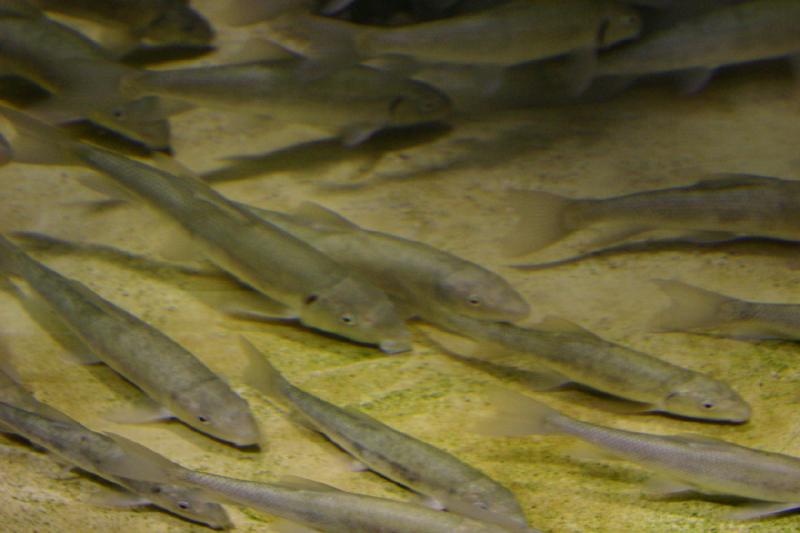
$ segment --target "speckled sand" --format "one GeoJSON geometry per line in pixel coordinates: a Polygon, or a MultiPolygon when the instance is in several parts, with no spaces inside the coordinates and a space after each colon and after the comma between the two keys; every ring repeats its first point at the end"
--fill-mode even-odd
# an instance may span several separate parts
{"type": "MultiPolygon", "coordinates": [[[[611,102],[577,107],[506,113],[483,119],[457,119],[454,133],[431,144],[384,157],[373,172],[397,178],[352,191],[331,192],[317,186],[322,181],[347,180],[359,167],[345,163],[324,171],[286,173],[222,184],[218,190],[234,199],[281,210],[308,198],[333,208],[363,226],[418,239],[479,262],[505,275],[533,304],[532,322],[547,314],[560,314],[608,339],[728,381],[754,406],[752,422],[740,427],[693,423],[655,415],[623,416],[601,411],[597,397],[573,392],[529,394],[580,418],[621,428],[658,433],[697,432],[772,451],[800,455],[800,348],[793,343],[752,343],[681,334],[649,334],[647,321],[668,302],[649,280],[670,277],[751,300],[800,303],[800,248],[770,244],[733,244],[699,248],[671,246],[645,252],[608,255],[548,270],[528,272],[507,268],[496,242],[513,227],[515,215],[503,205],[508,188],[542,189],[575,196],[604,196],[692,182],[697,173],[728,171],[800,178],[800,98],[791,80],[781,71],[759,74],[750,70],[721,77],[697,97],[680,97],[665,87],[641,87],[611,102]]],[[[231,381],[250,402],[268,444],[263,453],[241,452],[174,423],[135,426],[113,424],[103,416],[141,394],[107,368],[75,364],[10,294],[0,293],[0,344],[36,395],[94,429],[120,432],[189,467],[241,478],[271,480],[286,474],[309,477],[351,491],[404,499],[413,495],[374,474],[349,472],[344,455],[320,436],[296,426],[260,395],[240,383],[246,360],[237,340],[244,333],[291,381],[336,404],[354,406],[388,424],[453,453],[514,490],[533,525],[551,532],[798,531],[800,515],[747,524],[722,521],[729,504],[700,499],[658,502],[641,494],[648,472],[626,462],[587,462],[569,457],[570,439],[552,436],[509,439],[480,437],[463,431],[472,420],[488,412],[486,389],[499,382],[524,391],[524,378],[514,373],[490,373],[443,355],[418,334],[413,353],[390,356],[295,327],[235,320],[203,303],[210,291],[227,289],[225,281],[75,251],[35,253],[36,257],[166,332],[231,381]]],[[[163,261],[164,223],[152,213],[138,206],[93,212],[84,203],[102,198],[74,180],[87,171],[11,165],[0,169],[0,230],[37,230],[65,239],[106,245],[163,261]]],[[[13,439],[0,436],[0,529],[6,532],[126,531],[130,533],[204,530],[162,512],[106,510],[88,501],[101,484],[82,475],[64,478],[56,462],[13,439]]],[[[197,172],[215,168],[223,156],[278,147],[317,135],[311,130],[233,121],[220,112],[194,111],[174,119],[175,147],[179,161],[197,172]]],[[[237,531],[270,531],[269,516],[229,506],[237,531]]]]}

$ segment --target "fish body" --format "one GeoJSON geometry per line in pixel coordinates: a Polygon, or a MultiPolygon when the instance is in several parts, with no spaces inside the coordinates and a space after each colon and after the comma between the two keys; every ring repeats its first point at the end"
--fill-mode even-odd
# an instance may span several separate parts
{"type": "Polygon", "coordinates": [[[345,136],[363,135],[386,126],[400,126],[438,120],[445,117],[450,110],[450,102],[444,94],[421,82],[406,79],[383,71],[360,65],[348,66],[318,73],[310,72],[311,68],[302,61],[291,59],[277,61],[134,73],[123,80],[123,91],[134,96],[154,95],[175,98],[202,105],[268,116],[284,122],[309,124],[345,136]]]}
{"type": "Polygon", "coordinates": [[[189,426],[220,439],[242,446],[257,444],[259,439],[258,429],[247,404],[221,379],[192,354],[156,329],[104,299],[79,282],[66,278],[33,259],[5,238],[0,236],[0,270],[25,280],[32,290],[51,307],[70,329],[100,360],[143,390],[147,395],[189,426]]]}
{"type": "Polygon", "coordinates": [[[733,175],[728,177],[704,180],[693,185],[639,192],[616,197],[600,199],[569,199],[547,193],[517,191],[512,200],[521,217],[521,221],[508,245],[514,253],[527,253],[558,241],[576,231],[597,227],[610,234],[602,238],[604,244],[653,230],[672,230],[680,232],[688,240],[715,241],[726,240],[741,236],[756,236],[790,240],[800,240],[800,181],[745,175],[733,175]]]}
{"type": "Polygon", "coordinates": [[[730,297],[677,281],[660,280],[657,285],[671,298],[671,306],[657,317],[653,325],[660,331],[683,331],[702,332],[739,338],[758,339],[778,339],[797,340],[800,336],[800,305],[754,302],[730,297]]]}
{"type": "Polygon", "coordinates": [[[380,232],[363,229],[335,213],[314,204],[305,204],[298,213],[291,215],[263,209],[248,207],[252,212],[308,243],[340,263],[364,275],[412,312],[419,314],[432,303],[458,313],[479,318],[499,320],[519,320],[528,315],[530,309],[523,297],[498,275],[478,265],[423,243],[380,232]]]}
{"type": "Polygon", "coordinates": [[[335,54],[368,57],[403,55],[421,61],[436,62],[502,65],[506,66],[548,57],[607,46],[637,36],[640,26],[638,14],[633,10],[612,2],[579,0],[546,0],[524,1],[517,0],[481,11],[439,20],[392,28],[367,27],[305,15],[288,14],[269,21],[270,37],[280,44],[302,55],[322,57],[335,54]]]}
{"type": "Polygon", "coordinates": [[[253,364],[249,373],[252,384],[295,410],[313,427],[369,468],[391,480],[432,498],[449,510],[484,521],[527,531],[526,520],[518,502],[510,491],[478,470],[462,462],[448,453],[392,428],[360,412],[340,408],[292,385],[251,346],[247,344],[253,364]]]}
{"type": "MultiPolygon", "coordinates": [[[[750,407],[730,386],[709,376],[680,367],[643,353],[604,340],[586,331],[570,331],[562,325],[543,329],[525,328],[506,323],[482,321],[442,312],[423,316],[425,320],[476,342],[466,355],[478,358],[492,357],[493,352],[521,354],[529,355],[537,364],[564,377],[564,382],[573,381],[606,393],[645,404],[647,410],[659,411],[692,418],[743,423],[750,418],[750,407]]],[[[452,350],[461,353],[463,348],[452,350]]]]}
{"type": "Polygon", "coordinates": [[[157,44],[182,45],[206,45],[212,41],[213,31],[209,23],[184,0],[32,0],[33,4],[46,11],[56,12],[101,23],[126,28],[133,37],[157,44]]]}
{"type": "Polygon", "coordinates": [[[632,461],[656,472],[662,477],[673,482],[672,492],[693,490],[709,494],[736,496],[763,501],[789,504],[772,512],[784,511],[800,507],[800,458],[744,447],[718,439],[701,435],[657,435],[621,430],[584,422],[562,414],[531,399],[515,394],[498,396],[502,402],[498,407],[499,414],[494,427],[491,420],[487,422],[488,432],[511,435],[537,434],[566,434],[577,438],[625,460],[632,461]]]}
{"type": "Polygon", "coordinates": [[[231,522],[223,508],[194,490],[181,486],[119,477],[111,473],[119,468],[119,464],[130,460],[123,449],[107,436],[92,431],[63,414],[58,420],[13,405],[4,398],[0,402],[0,423],[7,429],[50,451],[69,464],[120,485],[143,498],[142,503],[151,503],[175,514],[220,529],[231,528],[231,522]]]}
{"type": "Polygon", "coordinates": [[[631,75],[694,69],[712,70],[720,66],[800,53],[800,4],[792,0],[751,0],[721,7],[678,22],[674,25],[654,32],[638,41],[600,55],[597,74],[602,75],[631,75]]]}

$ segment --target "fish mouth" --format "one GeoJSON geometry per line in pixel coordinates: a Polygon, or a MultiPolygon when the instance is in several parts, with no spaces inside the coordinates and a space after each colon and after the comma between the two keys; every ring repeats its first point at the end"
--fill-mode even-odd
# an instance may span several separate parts
{"type": "Polygon", "coordinates": [[[395,354],[410,351],[412,348],[412,343],[408,340],[384,340],[379,343],[379,348],[384,352],[388,354],[395,354]]]}

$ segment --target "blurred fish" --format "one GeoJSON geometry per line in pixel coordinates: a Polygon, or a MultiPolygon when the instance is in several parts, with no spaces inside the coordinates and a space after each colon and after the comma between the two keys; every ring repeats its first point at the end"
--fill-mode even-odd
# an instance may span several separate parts
{"type": "Polygon", "coordinates": [[[142,41],[149,44],[166,45],[206,45],[213,39],[214,33],[209,23],[184,0],[29,0],[44,11],[51,11],[89,20],[123,29],[131,42],[142,41]]]}
{"type": "Polygon", "coordinates": [[[119,473],[149,480],[181,484],[196,488],[208,495],[234,504],[253,508],[320,531],[335,533],[374,532],[389,533],[509,533],[508,529],[495,525],[483,523],[457,514],[437,511],[419,505],[345,492],[330,486],[295,477],[287,478],[278,483],[248,481],[194,471],[182,467],[123,437],[111,435],[131,456],[140,455],[143,465],[119,464],[119,473]]]}
{"type": "Polygon", "coordinates": [[[303,324],[361,342],[379,345],[385,352],[394,353],[410,350],[410,333],[387,295],[358,275],[345,268],[307,244],[228,201],[197,177],[186,173],[172,174],[114,153],[68,139],[58,131],[10,109],[0,108],[0,113],[8,119],[15,136],[11,143],[17,161],[77,164],[91,168],[109,178],[107,187],[141,200],[180,225],[191,241],[200,245],[199,251],[219,267],[272,300],[282,318],[299,318],[303,324]]]}
{"type": "Polygon", "coordinates": [[[444,94],[423,83],[402,78],[390,73],[359,65],[314,72],[304,60],[289,60],[131,73],[122,81],[122,91],[132,97],[154,95],[174,98],[201,105],[267,116],[283,122],[309,124],[341,136],[348,145],[358,144],[378,130],[388,126],[407,125],[438,120],[445,117],[450,110],[450,102],[444,94]]]}
{"type": "Polygon", "coordinates": [[[795,0],[751,0],[713,10],[678,22],[674,25],[645,36],[640,41],[623,46],[601,55],[598,59],[597,75],[635,76],[653,73],[674,72],[682,74],[682,88],[687,92],[694,92],[705,86],[716,68],[726,65],[800,54],[800,3],[795,0]]]}
{"type": "Polygon", "coordinates": [[[530,328],[525,328],[506,323],[482,321],[439,311],[432,307],[422,319],[455,334],[459,337],[428,334],[437,343],[449,351],[472,358],[493,362],[510,353],[528,356],[534,369],[541,375],[541,388],[552,388],[571,382],[579,383],[599,391],[642,404],[636,409],[641,412],[653,411],[709,421],[746,422],[750,416],[750,407],[730,386],[707,375],[677,366],[643,353],[604,340],[562,319],[550,318],[530,328]]]}
{"type": "Polygon", "coordinates": [[[227,23],[236,26],[246,25],[273,18],[285,12],[298,11],[312,11],[327,15],[335,14],[347,8],[354,0],[232,0],[223,1],[221,6],[216,6],[220,18],[227,23]]]}
{"type": "Polygon", "coordinates": [[[589,228],[598,230],[600,234],[587,249],[596,249],[654,230],[678,230],[684,240],[705,242],[729,240],[741,236],[756,236],[790,240],[800,240],[798,217],[800,210],[800,181],[740,174],[714,175],[693,185],[647,191],[603,199],[571,199],[544,192],[515,191],[509,199],[521,218],[507,243],[510,254],[520,255],[537,250],[562,239],[574,232],[589,228]]]}
{"type": "Polygon", "coordinates": [[[305,421],[370,469],[385,477],[433,499],[437,506],[481,521],[494,523],[519,531],[527,531],[527,523],[521,507],[510,491],[481,472],[446,452],[390,427],[358,411],[340,408],[292,385],[247,341],[243,339],[243,345],[250,355],[251,365],[247,372],[248,380],[254,387],[300,414],[305,421]]]}
{"type": "Polygon", "coordinates": [[[448,311],[478,318],[498,320],[520,320],[529,314],[529,306],[522,296],[502,277],[478,265],[423,243],[380,232],[363,229],[336,213],[315,204],[306,203],[293,215],[242,205],[260,217],[303,240],[341,264],[361,274],[388,293],[405,309],[418,316],[431,305],[442,307],[448,311]]]}
{"type": "Polygon", "coordinates": [[[658,280],[658,286],[671,298],[671,306],[656,317],[652,324],[657,330],[666,332],[681,331],[702,332],[737,338],[752,339],[781,339],[796,340],[800,339],[800,304],[761,303],[737,299],[689,285],[678,281],[658,280]]]}
{"type": "MultiPolygon", "coordinates": [[[[0,402],[0,424],[7,429],[50,451],[69,464],[117,484],[130,491],[124,498],[125,506],[143,506],[151,504],[187,519],[205,524],[216,529],[229,529],[232,525],[225,509],[196,490],[178,485],[124,478],[113,474],[123,464],[138,465],[142,460],[138,457],[129,457],[124,450],[109,437],[92,431],[64,415],[59,419],[53,419],[38,412],[20,408],[3,398],[0,402]]],[[[115,504],[123,503],[116,497],[115,504]]]]}
{"type": "Polygon", "coordinates": [[[156,98],[150,98],[134,101],[120,97],[118,90],[120,79],[132,69],[119,63],[104,49],[78,32],[47,18],[34,10],[34,14],[7,14],[2,9],[9,0],[0,0],[0,68],[37,83],[55,96],[31,109],[41,117],[60,122],[83,118],[89,119],[107,128],[142,142],[155,149],[166,149],[169,144],[169,125],[163,118],[164,112],[156,98]]]}
{"type": "Polygon", "coordinates": [[[446,19],[393,28],[366,27],[310,15],[290,13],[268,21],[270,37],[280,45],[301,55],[318,58],[366,58],[389,55],[407,56],[422,61],[496,65],[505,66],[542,58],[576,52],[593,53],[596,48],[603,48],[638,35],[640,22],[636,11],[612,2],[601,0],[517,0],[490,9],[446,19]]]}
{"type": "Polygon", "coordinates": [[[621,430],[580,421],[565,415],[523,395],[504,391],[496,393],[497,416],[485,422],[485,427],[478,429],[483,433],[502,435],[554,434],[573,436],[610,454],[614,457],[637,463],[658,473],[650,482],[650,492],[667,496],[690,492],[741,497],[761,502],[742,506],[740,510],[728,515],[727,519],[749,519],[760,518],[800,508],[800,459],[791,456],[744,447],[719,439],[699,434],[657,435],[621,430]]]}
{"type": "Polygon", "coordinates": [[[197,430],[225,441],[244,446],[258,444],[258,429],[247,404],[220,378],[212,372],[195,356],[154,328],[99,296],[80,283],[65,277],[37,262],[8,240],[0,236],[0,273],[24,279],[33,291],[52,308],[75,335],[80,338],[96,357],[138,387],[163,407],[153,413],[147,413],[149,419],[176,417],[197,430]]]}

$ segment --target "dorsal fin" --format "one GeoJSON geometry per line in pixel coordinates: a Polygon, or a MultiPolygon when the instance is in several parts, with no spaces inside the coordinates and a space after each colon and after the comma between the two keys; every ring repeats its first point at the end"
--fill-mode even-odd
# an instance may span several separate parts
{"type": "Polygon", "coordinates": [[[553,315],[547,315],[539,322],[531,325],[531,329],[548,332],[578,334],[586,336],[596,337],[595,334],[579,325],[565,318],[553,315]]]}
{"type": "Polygon", "coordinates": [[[341,215],[327,208],[313,202],[303,202],[295,211],[296,214],[312,223],[331,228],[354,229],[359,229],[358,226],[341,215]]]}
{"type": "Polygon", "coordinates": [[[333,486],[305,478],[291,475],[281,477],[278,484],[285,487],[301,490],[310,490],[322,492],[345,492],[333,486]]]}

